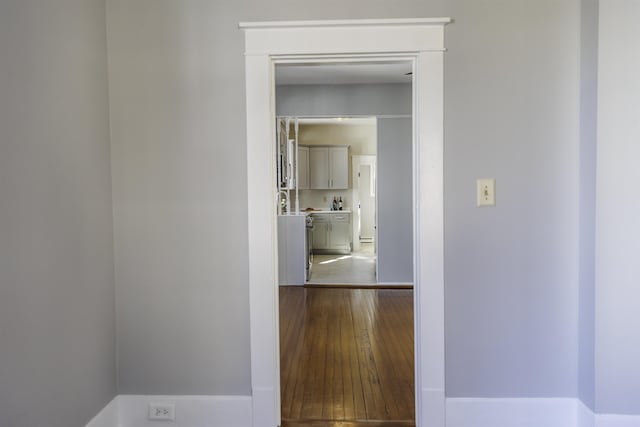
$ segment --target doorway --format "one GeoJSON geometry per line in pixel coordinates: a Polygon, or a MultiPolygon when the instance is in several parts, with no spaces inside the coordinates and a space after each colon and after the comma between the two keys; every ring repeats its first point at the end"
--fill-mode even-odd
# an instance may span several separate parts
{"type": "MultiPolygon", "coordinates": [[[[312,225],[313,265],[304,289],[288,281],[279,289],[281,414],[283,427],[288,427],[303,422],[315,423],[402,422],[409,426],[415,421],[413,289],[381,289],[377,288],[375,241],[377,157],[378,143],[386,151],[395,150],[407,155],[408,164],[394,161],[396,156],[388,155],[381,176],[394,191],[406,193],[402,206],[390,192],[383,195],[396,208],[410,213],[413,209],[411,176],[398,168],[411,170],[411,61],[381,63],[276,65],[275,71],[278,129],[283,121],[289,124],[288,140],[295,146],[292,160],[283,163],[295,165],[289,175],[293,176],[294,214],[306,215],[312,225]],[[398,119],[409,132],[382,132],[386,139],[378,140],[378,121],[376,117],[361,118],[362,108],[382,108],[391,102],[396,104],[398,119]],[[312,114],[326,114],[350,101],[346,116],[308,117],[312,114]],[[287,116],[282,116],[278,107],[288,105],[287,116]],[[324,110],[318,111],[312,104],[324,103],[324,110]],[[357,102],[357,98],[370,98],[366,105],[357,102]],[[404,183],[397,176],[407,177],[404,183]]],[[[414,278],[411,249],[412,223],[408,220],[399,225],[393,216],[385,215],[387,230],[407,228],[407,233],[386,233],[390,241],[397,235],[409,244],[406,263],[395,263],[391,256],[386,262],[388,276],[403,268],[407,269],[408,283],[414,278]]],[[[279,266],[291,264],[281,258],[289,256],[283,248],[301,246],[290,240],[304,233],[283,233],[278,229],[279,266]]],[[[282,167],[282,159],[278,163],[277,189],[282,190],[282,167]]],[[[278,149],[278,159],[287,158],[286,149],[278,149]]],[[[396,249],[402,242],[391,242],[396,249]]],[[[282,284],[283,271],[278,273],[282,284]]]]}
{"type": "Polygon", "coordinates": [[[247,154],[249,209],[249,271],[253,426],[272,427],[280,423],[279,362],[277,306],[276,203],[272,195],[273,170],[275,163],[273,132],[275,113],[273,102],[273,68],[276,62],[291,62],[396,60],[401,56],[413,62],[414,88],[413,172],[414,226],[414,297],[416,422],[418,426],[444,426],[444,343],[443,240],[443,104],[443,28],[451,19],[411,19],[309,22],[249,23],[240,25],[245,30],[247,118],[247,154]]]}
{"type": "MultiPolygon", "coordinates": [[[[352,160],[353,180],[354,219],[353,240],[353,251],[359,259],[366,260],[370,257],[377,257],[377,228],[376,224],[377,214],[377,204],[376,189],[377,185],[376,162],[377,155],[363,155],[361,156],[353,156],[352,160]]],[[[377,262],[375,262],[373,273],[377,284],[378,277],[377,262]]]]}

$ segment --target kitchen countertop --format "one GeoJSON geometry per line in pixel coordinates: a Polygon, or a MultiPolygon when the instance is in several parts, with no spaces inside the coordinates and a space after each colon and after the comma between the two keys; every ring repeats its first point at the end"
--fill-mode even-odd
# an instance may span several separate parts
{"type": "Polygon", "coordinates": [[[345,209],[341,210],[319,210],[309,211],[306,213],[311,214],[332,214],[351,213],[353,212],[349,209],[345,209]]]}
{"type": "Polygon", "coordinates": [[[279,214],[281,216],[296,216],[300,215],[321,214],[350,214],[353,212],[349,209],[345,209],[341,210],[320,210],[306,211],[294,212],[279,214]]]}

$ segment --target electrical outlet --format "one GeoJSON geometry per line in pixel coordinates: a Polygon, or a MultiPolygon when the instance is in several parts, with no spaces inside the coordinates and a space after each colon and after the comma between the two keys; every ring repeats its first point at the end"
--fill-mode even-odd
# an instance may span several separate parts
{"type": "Polygon", "coordinates": [[[175,421],[175,404],[166,402],[149,402],[149,407],[148,420],[154,420],[175,421]]]}
{"type": "Polygon", "coordinates": [[[491,206],[495,206],[496,203],[495,198],[495,179],[477,179],[477,207],[491,206]]]}

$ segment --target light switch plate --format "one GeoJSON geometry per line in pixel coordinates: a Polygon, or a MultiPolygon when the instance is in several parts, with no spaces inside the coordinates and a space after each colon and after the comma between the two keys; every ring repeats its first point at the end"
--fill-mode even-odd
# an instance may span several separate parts
{"type": "Polygon", "coordinates": [[[496,202],[495,187],[495,179],[491,178],[492,179],[477,179],[477,207],[486,207],[495,206],[496,202]]]}

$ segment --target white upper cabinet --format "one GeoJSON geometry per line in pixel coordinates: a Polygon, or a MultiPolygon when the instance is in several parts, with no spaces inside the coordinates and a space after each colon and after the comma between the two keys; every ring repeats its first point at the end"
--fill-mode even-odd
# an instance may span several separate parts
{"type": "Polygon", "coordinates": [[[335,189],[348,189],[348,147],[344,146],[339,146],[337,147],[329,147],[329,168],[330,188],[335,189]]]}
{"type": "Polygon", "coordinates": [[[309,148],[309,188],[314,189],[348,189],[348,146],[313,146],[309,148]]]}
{"type": "Polygon", "coordinates": [[[298,146],[298,189],[310,189],[309,180],[309,147],[305,146],[298,146]]]}
{"type": "Polygon", "coordinates": [[[309,147],[309,184],[311,189],[329,189],[329,154],[328,147],[309,147]]]}

